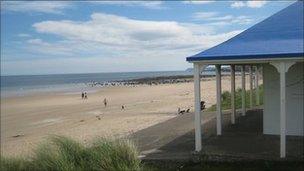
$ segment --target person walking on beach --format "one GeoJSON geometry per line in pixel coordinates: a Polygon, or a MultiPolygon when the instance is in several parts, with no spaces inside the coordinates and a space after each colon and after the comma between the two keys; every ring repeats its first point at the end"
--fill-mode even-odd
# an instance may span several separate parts
{"type": "Polygon", "coordinates": [[[87,93],[85,91],[84,95],[84,99],[85,99],[89,98],[87,97],[87,93]]]}
{"type": "Polygon", "coordinates": [[[83,100],[84,98],[84,92],[82,92],[81,97],[83,100]]]}
{"type": "Polygon", "coordinates": [[[104,102],[104,105],[106,108],[107,104],[107,99],[105,98],[103,102],[104,102]]]}

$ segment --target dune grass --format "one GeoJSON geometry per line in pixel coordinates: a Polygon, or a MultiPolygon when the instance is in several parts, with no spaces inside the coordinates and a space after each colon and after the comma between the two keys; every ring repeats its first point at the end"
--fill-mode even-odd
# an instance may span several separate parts
{"type": "Polygon", "coordinates": [[[58,136],[52,136],[44,143],[39,146],[34,152],[33,156],[30,158],[11,158],[1,157],[1,171],[10,171],[37,170],[42,171],[51,170],[58,171],[62,170],[67,171],[75,170],[79,171],[86,170],[113,171],[132,170],[132,171],[141,170],[142,166],[138,157],[138,151],[132,142],[122,139],[111,139],[101,138],[95,141],[90,145],[86,146],[76,141],[66,137],[58,136]]]}
{"type": "MultiPolygon", "coordinates": [[[[231,108],[231,94],[229,91],[225,91],[222,93],[222,97],[221,101],[222,105],[222,110],[232,109],[231,108]]],[[[242,88],[241,90],[240,88],[236,90],[235,95],[235,103],[236,109],[240,109],[242,104],[242,96],[241,98],[242,92],[242,88]]],[[[246,92],[245,100],[246,108],[249,108],[250,106],[250,102],[249,104],[250,98],[250,92],[248,89],[246,92]]],[[[263,103],[263,85],[259,85],[259,91],[260,101],[260,105],[264,104],[263,103]]],[[[253,105],[257,104],[256,103],[256,91],[257,90],[253,89],[253,105]]],[[[216,111],[216,104],[213,105],[206,110],[208,111],[216,111]]]]}

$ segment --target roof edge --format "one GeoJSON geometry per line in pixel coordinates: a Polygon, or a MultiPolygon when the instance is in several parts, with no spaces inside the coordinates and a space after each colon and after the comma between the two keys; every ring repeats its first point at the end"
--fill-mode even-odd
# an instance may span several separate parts
{"type": "Polygon", "coordinates": [[[228,60],[235,59],[233,60],[242,59],[262,59],[266,57],[269,59],[270,58],[286,58],[303,57],[304,55],[304,53],[286,53],[284,54],[269,54],[251,55],[236,55],[222,56],[218,56],[200,57],[188,57],[187,56],[186,61],[190,62],[201,61],[209,60],[207,61],[218,60],[228,60]]]}

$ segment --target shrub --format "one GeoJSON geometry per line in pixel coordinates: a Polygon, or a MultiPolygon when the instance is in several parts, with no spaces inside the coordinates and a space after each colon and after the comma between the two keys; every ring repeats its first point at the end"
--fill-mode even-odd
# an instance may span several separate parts
{"type": "MultiPolygon", "coordinates": [[[[222,104],[222,109],[224,110],[231,109],[231,93],[227,91],[224,91],[222,94],[221,102],[222,104]]],[[[236,109],[237,109],[241,108],[242,102],[242,89],[238,88],[235,92],[235,105],[236,109]]],[[[245,94],[245,102],[246,108],[249,108],[250,106],[250,90],[247,90],[245,94]]],[[[259,91],[260,101],[260,105],[264,104],[263,103],[263,85],[259,85],[259,91]]],[[[213,105],[206,110],[208,111],[216,111],[216,104],[213,105]]],[[[256,104],[256,98],[255,89],[253,89],[253,104],[256,104]]]]}
{"type": "Polygon", "coordinates": [[[138,158],[138,151],[131,141],[123,139],[117,139],[101,138],[94,141],[91,145],[85,146],[78,142],[69,138],[61,136],[50,136],[45,143],[41,144],[34,152],[33,157],[27,160],[20,158],[7,158],[1,157],[1,170],[12,170],[16,171],[27,170],[47,170],[58,171],[62,170],[66,171],[79,170],[79,171],[86,170],[112,171],[129,170],[140,170],[141,168],[140,160],[138,158]]]}
{"type": "Polygon", "coordinates": [[[22,158],[9,158],[1,157],[1,165],[0,170],[3,171],[21,171],[32,170],[32,163],[22,158]]]}

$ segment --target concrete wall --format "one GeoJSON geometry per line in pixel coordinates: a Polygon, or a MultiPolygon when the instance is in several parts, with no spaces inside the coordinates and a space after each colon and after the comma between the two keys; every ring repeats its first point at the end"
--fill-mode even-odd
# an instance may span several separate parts
{"type": "MultiPolygon", "coordinates": [[[[304,135],[303,126],[304,122],[303,113],[303,79],[304,75],[303,70],[303,62],[301,63],[297,63],[290,67],[286,75],[286,105],[287,135],[304,135]]],[[[264,134],[280,134],[280,80],[279,74],[275,67],[269,64],[263,65],[264,95],[264,102],[263,125],[263,130],[264,134]]]]}

